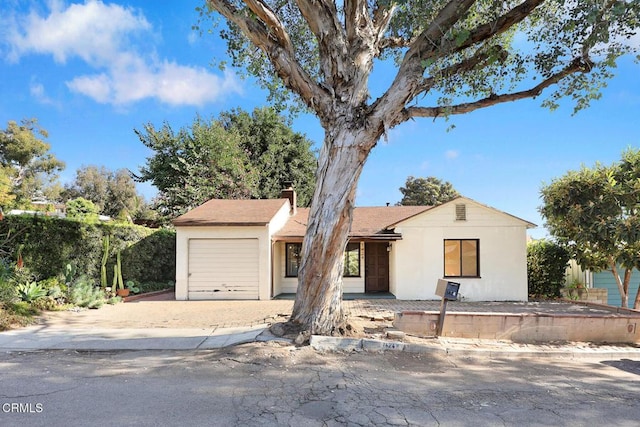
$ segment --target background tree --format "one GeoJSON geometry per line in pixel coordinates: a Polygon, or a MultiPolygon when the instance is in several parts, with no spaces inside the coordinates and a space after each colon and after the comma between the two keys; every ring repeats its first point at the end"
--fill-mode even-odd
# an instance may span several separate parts
{"type": "Polygon", "coordinates": [[[272,108],[257,108],[250,114],[240,109],[221,113],[219,120],[228,131],[239,133],[241,140],[241,147],[249,157],[249,161],[257,173],[257,179],[255,193],[258,198],[278,198],[285,182],[292,182],[297,194],[297,203],[302,206],[308,206],[312,197],[315,181],[315,173],[317,166],[317,161],[312,148],[312,142],[302,134],[292,131],[290,120],[279,114],[272,108]]]}
{"type": "MultiPolygon", "coordinates": [[[[619,288],[623,308],[628,306],[629,288],[632,270],[640,268],[640,166],[640,151],[629,150],[622,154],[622,161],[608,167],[598,164],[591,168],[584,167],[578,171],[571,171],[541,189],[543,205],[539,210],[546,221],[546,226],[559,243],[567,247],[571,254],[582,267],[595,271],[609,270],[613,275],[619,288]]],[[[636,295],[634,308],[640,308],[640,295],[636,295]]]]}
{"type": "Polygon", "coordinates": [[[98,209],[92,201],[80,197],[67,201],[66,208],[66,217],[71,219],[75,219],[83,221],[96,221],[98,218],[98,209]]]}
{"type": "Polygon", "coordinates": [[[57,179],[56,173],[64,169],[64,162],[60,161],[48,150],[52,147],[42,139],[48,137],[47,131],[39,126],[36,119],[24,119],[19,123],[10,120],[6,129],[0,131],[0,165],[11,183],[11,193],[15,198],[14,205],[18,207],[28,207],[32,198],[38,191],[45,192],[47,186],[54,184],[57,179]]]}
{"type": "Polygon", "coordinates": [[[155,153],[133,178],[140,182],[150,181],[159,191],[156,203],[161,215],[169,219],[176,217],[212,198],[231,199],[238,199],[255,197],[255,182],[257,182],[257,173],[250,163],[247,154],[240,148],[240,135],[236,132],[229,132],[217,121],[206,122],[197,116],[190,128],[182,128],[176,134],[167,122],[157,131],[152,124],[147,124],[143,132],[135,130],[142,143],[155,153]]]}
{"type": "Polygon", "coordinates": [[[256,109],[252,115],[240,110],[221,114],[219,119],[204,120],[198,116],[190,128],[184,128],[175,133],[167,123],[158,131],[150,124],[145,127],[145,133],[136,131],[141,141],[155,153],[134,179],[141,181],[149,181],[159,189],[158,204],[161,213],[168,218],[173,218],[212,198],[230,199],[271,198],[279,196],[284,181],[292,181],[296,187],[301,205],[307,203],[313,190],[313,176],[316,164],[310,141],[287,127],[285,119],[279,116],[271,109],[256,109]]]}
{"type": "Polygon", "coordinates": [[[343,325],[342,290],[343,253],[351,224],[358,180],[367,157],[380,138],[392,128],[408,120],[462,114],[501,103],[539,96],[546,88],[556,88],[542,104],[554,108],[561,97],[570,96],[576,101],[576,109],[583,108],[599,96],[599,89],[609,77],[618,57],[633,50],[628,40],[637,31],[640,12],[639,0],[620,1],[509,0],[500,2],[478,0],[336,1],[324,0],[285,2],[266,0],[208,0],[201,14],[218,13],[228,21],[221,32],[232,65],[243,68],[256,77],[279,107],[296,102],[316,115],[325,131],[307,229],[303,244],[298,288],[290,322],[317,334],[338,333],[343,325]],[[377,60],[396,60],[397,72],[377,98],[372,98],[369,89],[369,78],[377,60]]]}
{"type": "Polygon", "coordinates": [[[405,186],[399,189],[403,196],[402,200],[397,204],[405,206],[435,206],[452,200],[460,195],[450,182],[446,181],[444,182],[435,177],[420,178],[416,178],[409,176],[406,181],[405,186]]]}
{"type": "Polygon", "coordinates": [[[144,202],[144,197],[137,192],[136,185],[128,169],[120,169],[112,171],[103,166],[88,165],[77,170],[74,182],[66,186],[63,195],[63,199],[68,200],[81,197],[93,202],[100,213],[113,218],[119,218],[128,222],[132,222],[133,218],[137,217],[144,202]]]}

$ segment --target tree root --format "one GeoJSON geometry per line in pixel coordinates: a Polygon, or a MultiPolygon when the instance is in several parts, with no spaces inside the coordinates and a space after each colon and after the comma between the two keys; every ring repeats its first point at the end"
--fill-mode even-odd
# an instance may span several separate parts
{"type": "MultiPolygon", "coordinates": [[[[300,323],[289,320],[290,321],[284,322],[274,323],[269,329],[272,334],[276,336],[291,339],[297,346],[308,345],[310,338],[313,334],[311,330],[300,323]]],[[[324,335],[342,337],[352,337],[361,335],[362,331],[356,323],[346,321],[327,334],[319,334],[324,335]]]]}

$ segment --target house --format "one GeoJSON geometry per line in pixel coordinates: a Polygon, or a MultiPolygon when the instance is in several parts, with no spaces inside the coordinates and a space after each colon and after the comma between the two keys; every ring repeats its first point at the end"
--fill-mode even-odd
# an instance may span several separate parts
{"type": "MultiPolygon", "coordinates": [[[[361,294],[387,292],[399,299],[410,300],[440,299],[435,293],[437,280],[441,278],[460,283],[460,297],[470,301],[527,301],[526,230],[536,225],[465,197],[459,197],[437,207],[415,206],[359,207],[354,209],[354,217],[346,250],[343,283],[344,292],[361,294]]],[[[286,189],[280,199],[260,200],[211,200],[174,220],[177,233],[176,284],[176,300],[227,299],[267,299],[296,292],[301,243],[305,232],[309,209],[296,207],[294,190],[286,189]]]]}
{"type": "MultiPolygon", "coordinates": [[[[606,270],[599,272],[589,272],[591,277],[590,280],[594,289],[598,290],[602,289],[606,290],[607,300],[607,304],[613,306],[618,307],[622,307],[622,300],[618,286],[615,278],[610,270],[606,270]]],[[[631,275],[628,293],[628,306],[633,308],[636,295],[640,290],[640,272],[633,268],[631,275]]],[[[624,268],[620,266],[619,274],[624,277],[624,268]]]]}

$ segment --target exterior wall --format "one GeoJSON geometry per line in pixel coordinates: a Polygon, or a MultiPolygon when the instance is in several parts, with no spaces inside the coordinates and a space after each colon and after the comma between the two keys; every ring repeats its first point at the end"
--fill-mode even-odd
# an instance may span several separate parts
{"type": "MultiPolygon", "coordinates": [[[[285,277],[286,268],[285,264],[286,260],[285,250],[286,242],[274,242],[273,258],[274,265],[273,278],[273,295],[296,293],[298,284],[298,277],[285,277]]],[[[351,277],[343,278],[343,293],[364,293],[364,244],[360,243],[360,277],[351,277]]]]}
{"type": "Polygon", "coordinates": [[[447,280],[460,283],[459,299],[470,301],[524,301],[528,300],[526,250],[526,223],[519,219],[484,206],[467,199],[458,199],[404,221],[396,227],[396,232],[402,233],[402,240],[393,242],[391,253],[390,291],[399,299],[408,300],[421,300],[440,299],[435,293],[437,281],[444,276],[444,239],[479,239],[480,278],[448,278],[447,280]],[[456,204],[466,204],[466,221],[456,221],[456,204]]]}
{"type": "Polygon", "coordinates": [[[271,241],[268,226],[235,227],[223,226],[191,226],[187,227],[176,227],[176,275],[175,294],[176,300],[188,300],[189,239],[236,238],[256,238],[259,242],[259,300],[265,300],[270,299],[270,290],[271,276],[270,272],[271,258],[271,241]]]}
{"type": "MultiPolygon", "coordinates": [[[[608,305],[619,307],[621,306],[621,296],[615,279],[611,271],[601,271],[603,272],[593,273],[593,287],[598,288],[607,289],[608,301],[608,305]]],[[[633,307],[636,295],[638,291],[640,279],[640,272],[633,270],[629,286],[629,293],[628,302],[630,307],[633,307]]],[[[620,270],[621,277],[624,275],[624,270],[620,270]]]]}

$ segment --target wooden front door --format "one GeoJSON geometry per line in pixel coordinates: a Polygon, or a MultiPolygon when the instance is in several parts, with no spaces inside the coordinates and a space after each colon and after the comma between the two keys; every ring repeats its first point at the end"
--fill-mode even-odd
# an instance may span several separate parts
{"type": "Polygon", "coordinates": [[[387,249],[388,243],[365,243],[365,292],[389,292],[389,255],[387,249]]]}

